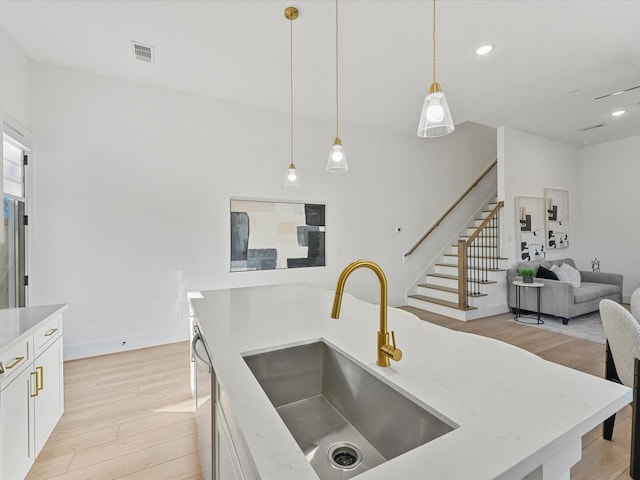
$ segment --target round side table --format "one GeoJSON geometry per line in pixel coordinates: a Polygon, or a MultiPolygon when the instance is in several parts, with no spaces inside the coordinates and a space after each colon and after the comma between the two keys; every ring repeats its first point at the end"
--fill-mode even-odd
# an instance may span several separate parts
{"type": "Polygon", "coordinates": [[[540,317],[540,291],[543,286],[544,288],[544,283],[538,282],[528,283],[521,281],[512,281],[513,285],[515,285],[516,289],[516,315],[513,320],[523,323],[534,324],[543,324],[544,322],[540,317]],[[526,318],[534,318],[529,316],[523,316],[521,313],[521,302],[522,288],[528,288],[530,287],[536,289],[537,297],[537,317],[535,323],[522,321],[521,319],[526,318]]]}

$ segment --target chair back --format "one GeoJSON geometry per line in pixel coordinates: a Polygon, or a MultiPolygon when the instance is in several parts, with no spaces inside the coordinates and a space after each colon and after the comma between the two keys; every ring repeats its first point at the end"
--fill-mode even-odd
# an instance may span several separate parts
{"type": "Polygon", "coordinates": [[[634,365],[634,358],[640,358],[640,325],[629,311],[616,302],[608,299],[600,300],[599,307],[605,334],[609,343],[610,349],[619,378],[627,387],[633,387],[634,365]]]}
{"type": "Polygon", "coordinates": [[[634,290],[631,296],[630,304],[631,308],[631,312],[635,319],[640,322],[640,287],[634,290]]]}

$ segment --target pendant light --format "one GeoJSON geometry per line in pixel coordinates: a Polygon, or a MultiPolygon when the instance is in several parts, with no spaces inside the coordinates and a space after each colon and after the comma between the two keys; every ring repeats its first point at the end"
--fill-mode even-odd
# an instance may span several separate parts
{"type": "Polygon", "coordinates": [[[298,10],[294,7],[287,7],[284,12],[284,16],[290,21],[290,162],[286,176],[284,186],[288,188],[300,188],[301,186],[300,178],[295,166],[294,161],[293,127],[293,21],[298,18],[298,10]]]}
{"type": "Polygon", "coordinates": [[[348,171],[348,167],[345,152],[338,134],[339,116],[339,64],[338,47],[339,43],[338,32],[338,0],[335,0],[335,18],[336,22],[335,31],[335,54],[336,64],[335,64],[336,80],[336,136],[330,151],[327,163],[327,171],[333,173],[339,173],[348,171]]]}
{"type": "Polygon", "coordinates": [[[440,84],[436,82],[436,0],[433,0],[433,81],[430,86],[428,95],[425,99],[420,119],[417,135],[424,138],[432,138],[446,135],[453,132],[455,128],[444,93],[442,91],[440,84]]]}

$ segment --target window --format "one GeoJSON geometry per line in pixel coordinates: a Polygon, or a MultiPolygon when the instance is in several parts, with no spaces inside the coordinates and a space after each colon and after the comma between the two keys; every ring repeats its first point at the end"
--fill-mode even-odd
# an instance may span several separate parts
{"type": "Polygon", "coordinates": [[[21,146],[7,135],[3,133],[3,190],[5,194],[24,200],[25,193],[24,182],[24,170],[25,172],[24,159],[25,151],[21,146]]]}

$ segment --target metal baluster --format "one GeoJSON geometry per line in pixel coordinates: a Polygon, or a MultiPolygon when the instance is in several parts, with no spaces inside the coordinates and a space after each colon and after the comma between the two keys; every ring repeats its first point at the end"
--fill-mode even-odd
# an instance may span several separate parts
{"type": "Polygon", "coordinates": [[[483,241],[484,247],[483,270],[482,275],[483,273],[483,283],[486,283],[487,278],[488,256],[488,247],[487,228],[485,227],[482,232],[483,241]]]}
{"type": "Polygon", "coordinates": [[[472,291],[473,286],[472,282],[473,272],[473,241],[468,244],[467,256],[468,254],[468,269],[467,271],[469,288],[468,289],[468,296],[472,295],[473,289],[472,291]]]}

